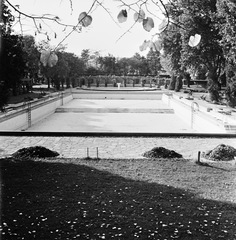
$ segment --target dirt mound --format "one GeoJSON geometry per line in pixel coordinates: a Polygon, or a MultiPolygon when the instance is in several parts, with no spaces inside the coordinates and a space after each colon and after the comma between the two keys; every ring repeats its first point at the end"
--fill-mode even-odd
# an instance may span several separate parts
{"type": "Polygon", "coordinates": [[[35,147],[31,147],[19,149],[19,150],[12,154],[12,158],[16,159],[20,159],[24,160],[34,158],[40,158],[55,157],[59,155],[59,153],[50,150],[44,147],[40,146],[33,146],[35,147]]]}
{"type": "Polygon", "coordinates": [[[233,147],[228,145],[222,144],[220,144],[212,150],[210,150],[204,154],[203,153],[203,157],[204,157],[211,160],[218,161],[229,161],[234,159],[235,156],[236,158],[236,149],[233,147]]]}
{"type": "Polygon", "coordinates": [[[181,158],[184,157],[180,154],[172,150],[169,150],[163,147],[156,147],[151,150],[144,153],[143,156],[149,158],[181,158]]]}

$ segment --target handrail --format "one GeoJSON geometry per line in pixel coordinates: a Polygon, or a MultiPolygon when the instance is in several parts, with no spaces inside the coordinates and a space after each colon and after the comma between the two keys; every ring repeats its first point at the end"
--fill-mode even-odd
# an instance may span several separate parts
{"type": "Polygon", "coordinates": [[[14,106],[12,106],[6,107],[5,110],[6,110],[5,113],[7,113],[11,111],[12,110],[20,110],[24,109],[29,102],[34,105],[37,105],[42,103],[50,99],[56,99],[64,97],[72,93],[68,92],[62,91],[60,92],[51,93],[39,99],[33,100],[28,100],[21,103],[15,104],[10,104],[14,106]]]}
{"type": "Polygon", "coordinates": [[[194,106],[195,104],[197,107],[197,111],[199,111],[199,104],[196,102],[192,102],[191,106],[191,110],[194,111],[195,111],[194,106]]]}
{"type": "Polygon", "coordinates": [[[193,130],[194,118],[194,113],[197,111],[199,111],[199,106],[197,102],[192,102],[191,105],[191,127],[193,130]],[[195,106],[197,107],[196,111],[194,107],[195,106]]]}

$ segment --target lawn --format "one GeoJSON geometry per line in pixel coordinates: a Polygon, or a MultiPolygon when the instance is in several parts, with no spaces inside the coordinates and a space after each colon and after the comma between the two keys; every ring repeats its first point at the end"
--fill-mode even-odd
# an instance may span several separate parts
{"type": "Polygon", "coordinates": [[[8,100],[7,103],[8,104],[15,104],[25,102],[27,100],[31,100],[41,98],[47,94],[48,94],[52,93],[56,91],[54,88],[50,88],[50,89],[43,87],[42,88],[38,87],[39,88],[33,88],[31,92],[25,93],[20,94],[15,96],[11,95],[8,100]]]}
{"type": "Polygon", "coordinates": [[[23,102],[27,100],[30,100],[41,97],[41,94],[39,93],[32,92],[28,93],[22,94],[15,96],[11,96],[8,101],[7,103],[10,104],[15,104],[23,102]]]}
{"type": "Polygon", "coordinates": [[[29,161],[12,161],[8,159],[0,161],[2,181],[2,198],[1,221],[2,239],[87,239],[168,239],[197,239],[202,240],[215,239],[236,239],[236,189],[235,185],[236,169],[232,164],[210,163],[205,166],[198,165],[192,161],[181,159],[136,159],[130,160],[122,159],[118,160],[106,159],[96,160],[56,158],[52,159],[29,161]]]}

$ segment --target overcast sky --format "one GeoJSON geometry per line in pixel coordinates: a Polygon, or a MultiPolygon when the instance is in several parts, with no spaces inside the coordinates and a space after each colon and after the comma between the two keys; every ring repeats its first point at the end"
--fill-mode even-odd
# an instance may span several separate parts
{"type": "MultiPolygon", "coordinates": [[[[101,55],[106,55],[109,53],[117,57],[132,57],[137,51],[143,55],[146,55],[148,50],[144,52],[140,52],[139,47],[143,42],[145,40],[149,40],[154,33],[157,32],[157,28],[160,22],[159,18],[155,18],[155,28],[150,32],[145,31],[142,26],[142,23],[137,23],[129,32],[125,33],[134,23],[133,16],[134,12],[128,12],[128,20],[126,23],[118,24],[117,17],[118,14],[121,9],[117,1],[111,0],[103,0],[103,6],[110,12],[110,16],[101,6],[93,8],[90,14],[92,16],[93,20],[92,24],[87,28],[83,28],[82,33],[75,32],[66,39],[63,43],[67,46],[66,51],[73,52],[79,56],[83,49],[89,49],[93,51],[99,51],[101,55]],[[126,34],[122,37],[121,37],[124,33],[126,34]]],[[[59,16],[62,22],[75,25],[78,21],[79,14],[84,11],[88,12],[93,2],[92,0],[77,0],[73,1],[72,9],[69,0],[9,0],[12,4],[20,6],[20,10],[28,14],[42,15],[43,14],[51,14],[59,16]]],[[[50,22],[46,23],[50,26],[42,25],[44,31],[46,31],[51,34],[51,45],[56,46],[66,35],[69,31],[69,27],[64,33],[62,28],[50,22]],[[54,31],[57,35],[58,38],[54,39],[54,31]]],[[[27,21],[22,19],[23,29],[23,34],[34,34],[35,28],[32,21],[27,21]]],[[[38,39],[45,39],[45,35],[38,35],[38,39]]],[[[19,32],[19,24],[14,28],[19,32]]]]}

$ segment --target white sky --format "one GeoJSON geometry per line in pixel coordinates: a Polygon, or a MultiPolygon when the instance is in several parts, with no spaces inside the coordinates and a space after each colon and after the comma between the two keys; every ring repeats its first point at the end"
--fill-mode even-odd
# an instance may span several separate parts
{"type": "MultiPolygon", "coordinates": [[[[161,13],[159,13],[157,8],[153,10],[153,6],[149,6],[151,11],[156,13],[156,17],[150,15],[150,13],[146,15],[153,18],[156,26],[149,32],[145,31],[142,26],[142,23],[138,23],[118,41],[118,39],[131,27],[134,22],[133,17],[134,11],[128,11],[128,21],[125,23],[119,24],[117,20],[117,15],[121,9],[118,2],[113,0],[102,0],[103,4],[110,12],[111,16],[100,6],[94,8],[90,14],[92,16],[93,20],[92,24],[87,28],[83,28],[82,33],[74,32],[62,43],[67,45],[66,51],[75,53],[75,54],[80,55],[83,49],[89,49],[93,51],[99,51],[102,56],[106,55],[109,53],[117,57],[132,57],[137,51],[142,55],[146,55],[148,51],[140,52],[139,47],[143,42],[145,40],[150,40],[152,36],[157,32],[158,26],[160,23],[161,13]],[[116,22],[116,23],[112,20],[111,15],[116,22]]],[[[72,4],[73,11],[71,11],[70,0],[9,0],[14,5],[19,5],[22,12],[29,14],[41,15],[44,14],[51,14],[59,16],[62,22],[75,25],[78,21],[78,17],[81,12],[88,12],[94,0],[73,0],[73,6],[72,4]]],[[[60,27],[50,22],[47,22],[50,28],[46,27],[46,25],[42,25],[44,30],[51,34],[51,45],[56,46],[65,36],[69,31],[69,29],[63,32],[64,27],[60,27]],[[54,40],[54,32],[57,32],[57,38],[54,40]]],[[[32,21],[27,21],[22,19],[23,29],[23,34],[34,34],[35,28],[32,21]]],[[[19,24],[15,26],[15,30],[19,32],[19,24]]],[[[39,39],[46,39],[45,35],[41,35],[39,39]]],[[[126,2],[135,2],[130,0],[126,2]]]]}

